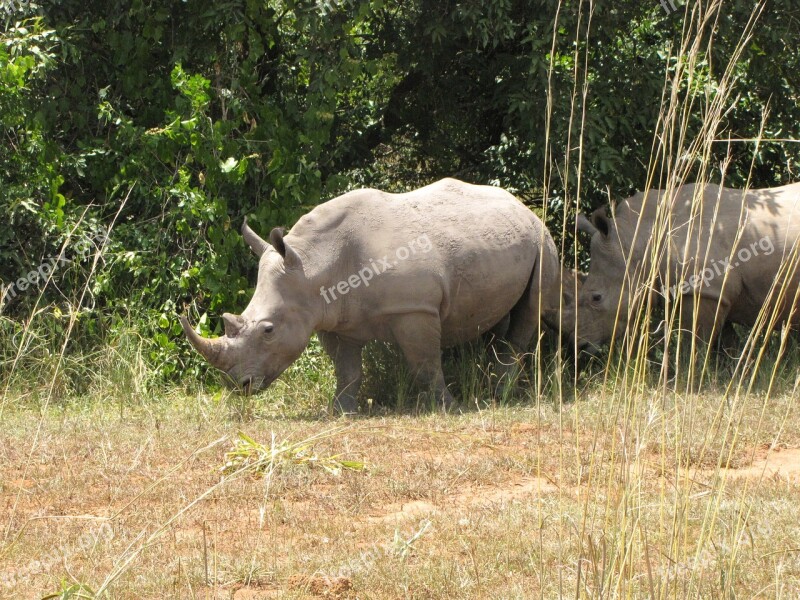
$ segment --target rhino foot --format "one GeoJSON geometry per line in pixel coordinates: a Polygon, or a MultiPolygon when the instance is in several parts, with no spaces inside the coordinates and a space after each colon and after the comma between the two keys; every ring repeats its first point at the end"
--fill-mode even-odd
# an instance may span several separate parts
{"type": "Polygon", "coordinates": [[[334,414],[344,416],[354,416],[358,414],[358,404],[356,398],[350,395],[341,395],[333,399],[332,405],[334,414]]]}
{"type": "Polygon", "coordinates": [[[442,412],[446,414],[446,413],[451,412],[455,405],[455,401],[452,395],[448,389],[444,388],[443,392],[438,399],[442,412]]]}

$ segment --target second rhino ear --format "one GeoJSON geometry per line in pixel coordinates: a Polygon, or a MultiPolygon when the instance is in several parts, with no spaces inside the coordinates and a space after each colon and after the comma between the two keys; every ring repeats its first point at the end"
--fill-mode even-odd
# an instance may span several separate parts
{"type": "Polygon", "coordinates": [[[292,269],[300,266],[301,262],[296,252],[284,241],[284,232],[283,228],[274,228],[270,233],[269,240],[274,249],[283,257],[285,266],[288,269],[292,269]]]}
{"type": "Polygon", "coordinates": [[[602,207],[596,210],[592,213],[592,222],[595,228],[604,236],[608,236],[610,230],[611,224],[610,220],[606,213],[606,207],[602,207]]]}
{"type": "Polygon", "coordinates": [[[592,236],[598,231],[594,224],[592,222],[585,214],[581,213],[577,215],[576,223],[576,227],[578,231],[586,233],[592,236]]]}

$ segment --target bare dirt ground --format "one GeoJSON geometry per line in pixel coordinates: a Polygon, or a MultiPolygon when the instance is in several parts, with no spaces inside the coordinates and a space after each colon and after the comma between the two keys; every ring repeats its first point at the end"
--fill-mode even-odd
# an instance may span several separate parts
{"type": "MultiPolygon", "coordinates": [[[[720,475],[729,479],[750,479],[757,483],[766,480],[782,481],[789,483],[797,483],[800,479],[800,449],[778,446],[773,448],[763,447],[755,449],[754,454],[755,458],[750,465],[738,468],[726,468],[721,470],[720,475]]],[[[707,477],[714,476],[716,472],[707,470],[696,473],[707,477]]]]}
{"type": "MultiPolygon", "coordinates": [[[[726,444],[724,436],[698,435],[696,444],[681,441],[682,419],[668,408],[658,417],[629,418],[627,430],[599,401],[562,408],[508,409],[457,416],[377,417],[346,423],[270,418],[232,425],[224,418],[171,409],[161,414],[64,411],[39,421],[32,411],[11,415],[0,446],[0,512],[4,536],[0,549],[0,598],[38,598],[78,582],[96,590],[108,582],[109,598],[509,598],[617,595],[670,597],[687,593],[714,597],[721,584],[756,597],[772,597],[777,585],[786,598],[800,589],[797,543],[800,523],[800,428],[785,419],[764,424],[762,405],[744,413],[737,441],[726,444]],[[300,440],[341,425],[342,430],[313,446],[317,454],[362,460],[368,468],[336,475],[305,465],[285,465],[264,479],[248,475],[222,480],[220,468],[238,427],[265,444],[271,439],[300,440]],[[720,583],[720,569],[728,573],[726,583],[720,583]]],[[[790,410],[794,400],[785,397],[775,410],[790,410]]],[[[717,427],[709,411],[708,432],[717,427]]]]}

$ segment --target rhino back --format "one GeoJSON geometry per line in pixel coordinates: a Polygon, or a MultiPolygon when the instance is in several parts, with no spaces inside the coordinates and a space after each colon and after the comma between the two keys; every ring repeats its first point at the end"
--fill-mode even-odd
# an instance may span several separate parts
{"type": "Polygon", "coordinates": [[[732,307],[730,317],[733,321],[748,325],[754,325],[762,308],[766,306],[776,311],[779,320],[799,321],[796,308],[792,306],[798,302],[795,297],[800,281],[798,266],[800,259],[800,183],[775,188],[754,190],[748,194],[745,203],[747,214],[742,235],[732,254],[732,272],[738,275],[741,286],[739,295],[732,307]]]}
{"type": "Polygon", "coordinates": [[[659,274],[673,285],[679,285],[695,276],[694,288],[704,297],[723,298],[731,307],[729,319],[736,322],[752,326],[763,305],[776,306],[779,288],[783,287],[785,300],[779,310],[781,318],[788,319],[792,300],[800,280],[797,267],[800,257],[800,184],[765,189],[739,190],[708,184],[703,186],[688,184],[679,188],[671,197],[668,211],[657,212],[666,192],[654,189],[647,195],[640,193],[621,203],[615,214],[615,226],[624,247],[633,248],[634,260],[644,261],[652,249],[651,244],[660,244],[659,274]],[[653,235],[654,231],[667,231],[669,235],[653,235]]]}
{"type": "Polygon", "coordinates": [[[351,192],[321,205],[299,220],[286,239],[305,255],[304,269],[314,288],[332,287],[361,273],[372,275],[367,285],[361,280],[357,288],[337,297],[335,309],[343,314],[353,337],[387,337],[380,335],[381,319],[389,315],[420,311],[440,314],[442,324],[442,338],[445,345],[472,338],[494,325],[512,308],[524,293],[541,247],[546,246],[548,253],[555,254],[555,248],[542,224],[526,207],[505,191],[487,186],[475,186],[452,180],[443,180],[427,187],[404,194],[393,194],[372,190],[351,192]]]}

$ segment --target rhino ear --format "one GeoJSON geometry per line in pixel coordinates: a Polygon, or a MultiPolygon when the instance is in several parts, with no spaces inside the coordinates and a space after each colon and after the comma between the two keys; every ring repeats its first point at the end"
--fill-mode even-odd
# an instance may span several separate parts
{"type": "Polygon", "coordinates": [[[274,228],[271,232],[269,238],[270,243],[281,256],[283,257],[285,266],[288,270],[300,266],[301,262],[297,253],[284,241],[284,232],[283,228],[274,228]]]}
{"type": "Polygon", "coordinates": [[[608,236],[611,226],[610,220],[606,213],[605,206],[592,213],[592,222],[595,227],[604,237],[608,236]]]}

